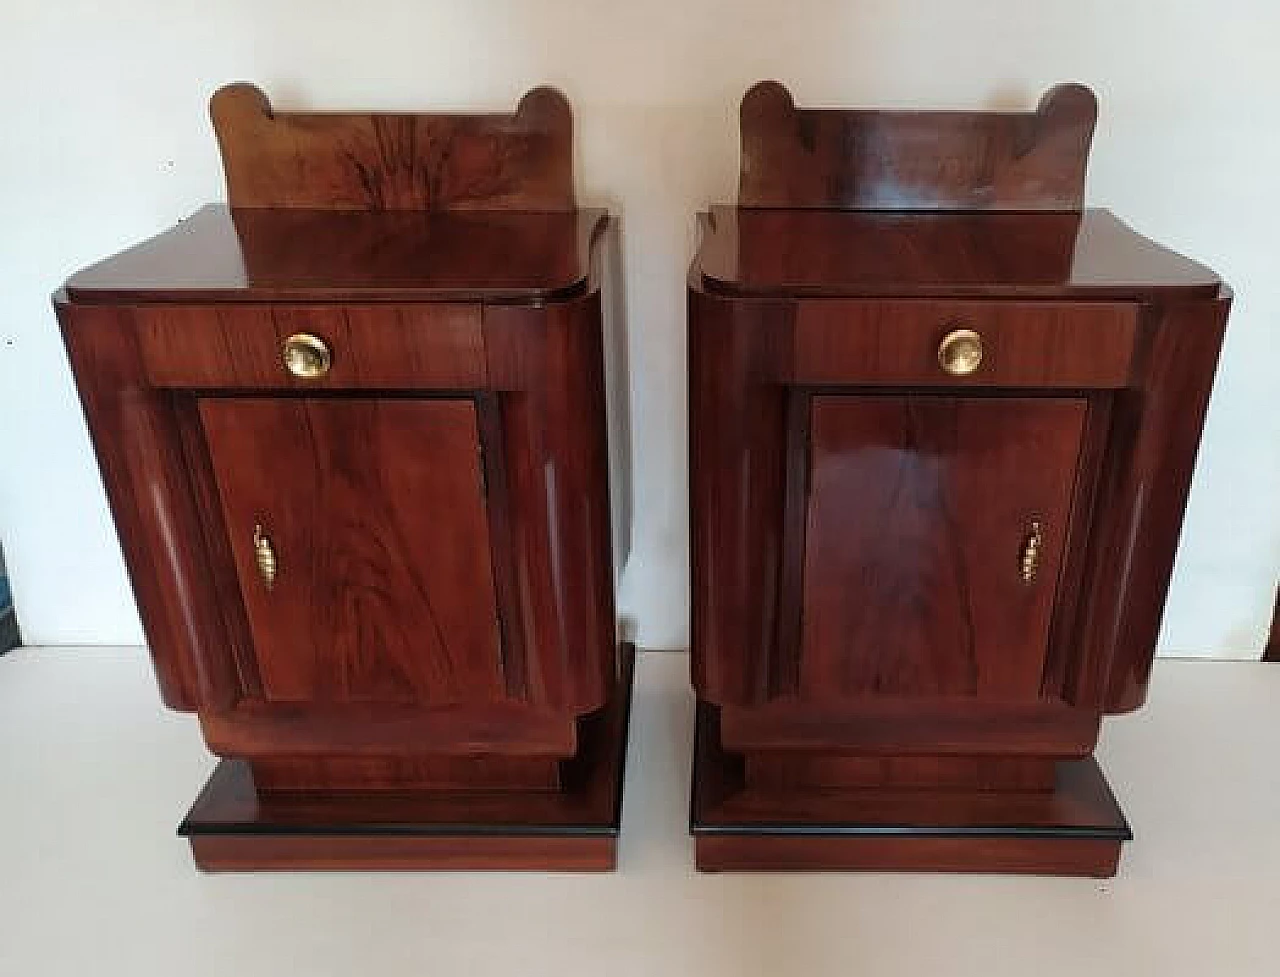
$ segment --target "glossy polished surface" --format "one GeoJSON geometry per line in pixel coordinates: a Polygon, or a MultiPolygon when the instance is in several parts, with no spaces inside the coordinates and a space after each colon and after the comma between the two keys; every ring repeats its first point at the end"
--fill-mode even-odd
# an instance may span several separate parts
{"type": "Polygon", "coordinates": [[[238,82],[221,88],[211,99],[210,112],[219,143],[230,203],[237,208],[295,207],[333,210],[408,211],[514,210],[572,212],[576,208],[573,177],[572,112],[563,94],[549,87],[535,88],[524,95],[513,113],[462,114],[458,113],[305,112],[276,111],[260,88],[238,82]]]}
{"type": "MultiPolygon", "coordinates": [[[[443,789],[413,792],[389,779],[383,791],[350,792],[331,786],[328,791],[309,789],[264,792],[258,771],[242,761],[222,760],[178,831],[188,838],[197,864],[205,871],[373,869],[382,870],[467,869],[605,871],[615,868],[635,661],[634,649],[627,645],[620,651],[618,689],[607,708],[582,723],[580,747],[572,760],[558,767],[552,783],[526,783],[516,790],[510,777],[490,783],[458,764],[459,780],[443,789]]],[[[469,758],[473,767],[496,758],[469,758]]]]}
{"type": "Polygon", "coordinates": [[[1212,272],[1137,235],[1104,211],[1079,212],[1095,101],[1078,85],[1054,88],[1034,113],[954,113],[797,109],[780,85],[762,82],[743,98],[740,206],[712,206],[689,278],[692,676],[708,743],[695,757],[694,789],[726,784],[724,798],[693,816],[699,865],[707,869],[831,868],[1035,871],[1108,875],[1115,870],[1123,824],[1096,769],[1080,790],[1104,713],[1136,708],[1144,693],[1230,295],[1212,272]],[[1034,807],[1041,836],[972,841],[993,824],[1023,824],[1034,807]],[[1073,813],[1083,801],[1102,813],[1106,837],[1081,838],[1073,813]]]}
{"type": "Polygon", "coordinates": [[[304,209],[231,210],[222,205],[209,205],[167,232],[73,275],[66,284],[67,297],[80,302],[139,301],[227,301],[487,298],[512,300],[564,296],[582,291],[589,272],[592,245],[606,224],[604,212],[589,210],[559,213],[477,212],[445,213],[397,212],[334,212],[304,209]]]}
{"type": "Polygon", "coordinates": [[[814,397],[812,404],[801,650],[797,692],[802,701],[827,703],[863,697],[941,698],[948,697],[1036,702],[1040,697],[1060,555],[1070,521],[1071,495],[1087,409],[1083,399],[830,396],[814,397]],[[1033,518],[1048,528],[1043,582],[1025,585],[1018,571],[1019,554],[1033,518]]]}
{"type": "Polygon", "coordinates": [[[267,815],[192,840],[198,864],[212,868],[609,868],[614,855],[608,819],[564,828],[553,845],[537,839],[539,810],[566,798],[592,749],[622,750],[626,717],[600,728],[606,713],[618,715],[628,682],[619,666],[613,604],[601,299],[616,226],[604,212],[574,209],[570,114],[562,96],[544,88],[529,93],[513,116],[273,113],[258,90],[234,85],[215,96],[213,107],[233,208],[209,207],[173,230],[73,277],[55,302],[166,704],[197,714],[207,747],[230,762],[209,789],[216,798],[249,796],[248,810],[267,810],[274,795],[311,796],[341,843],[274,839],[267,815]],[[484,814],[466,792],[500,791],[506,824],[461,856],[442,837],[387,843],[337,797],[427,793],[467,829],[484,814]]]}
{"type": "Polygon", "coordinates": [[[698,707],[691,820],[698,867],[703,870],[900,870],[1001,872],[1108,877],[1116,872],[1121,842],[1132,838],[1131,831],[1094,759],[1058,763],[1050,789],[1009,789],[1008,785],[932,782],[903,787],[889,782],[849,789],[770,779],[760,780],[750,760],[744,778],[741,758],[720,748],[713,708],[703,704],[698,707]]]}
{"type": "Polygon", "coordinates": [[[1034,112],[872,110],[797,108],[787,88],[772,80],[754,85],[744,96],[740,109],[742,160],[738,202],[749,207],[962,211],[993,210],[1078,210],[1083,198],[1085,171],[1097,114],[1097,101],[1088,87],[1062,83],[1045,93],[1034,112]]]}
{"type": "Polygon", "coordinates": [[[1139,235],[1107,210],[1053,213],[927,213],[749,209],[719,204],[702,217],[703,238],[694,269],[709,289],[743,295],[886,295],[1120,298],[1143,296],[1216,296],[1222,283],[1211,270],[1139,235]]]}
{"type": "Polygon", "coordinates": [[[486,381],[482,306],[478,303],[403,303],[323,304],[245,303],[232,306],[156,303],[135,308],[138,344],[148,381],[159,388],[198,389],[329,391],[360,389],[458,390],[482,387],[486,381]],[[327,368],[316,376],[300,376],[289,368],[288,347],[299,329],[324,344],[330,356],[327,368]]]}
{"type": "Polygon", "coordinates": [[[199,408],[253,638],[255,667],[263,698],[270,703],[304,703],[315,709],[346,703],[396,703],[421,706],[502,701],[505,691],[475,411],[468,400],[358,400],[201,398],[199,408]],[[264,586],[255,567],[251,528],[256,522],[271,540],[280,566],[272,586],[264,586]]]}
{"type": "Polygon", "coordinates": [[[794,385],[838,385],[868,387],[920,386],[932,389],[979,388],[1083,389],[1123,387],[1130,384],[1139,336],[1139,306],[1134,302],[1034,301],[1018,300],[867,299],[835,298],[798,303],[794,323],[794,363],[788,378],[794,385]],[[948,371],[939,352],[953,332],[974,334],[983,353],[971,370],[960,375],[948,371]]]}

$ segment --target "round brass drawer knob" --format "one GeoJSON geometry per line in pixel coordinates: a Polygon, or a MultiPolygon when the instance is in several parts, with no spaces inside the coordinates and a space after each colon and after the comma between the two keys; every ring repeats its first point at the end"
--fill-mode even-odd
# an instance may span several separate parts
{"type": "Polygon", "coordinates": [[[298,333],[288,337],[283,347],[283,361],[286,369],[293,376],[304,379],[315,379],[324,376],[329,371],[332,361],[331,353],[325,342],[317,336],[307,333],[298,333]]]}
{"type": "Polygon", "coordinates": [[[981,336],[975,331],[968,329],[957,329],[948,333],[943,339],[938,350],[938,360],[944,371],[953,376],[966,376],[974,373],[981,364],[983,357],[983,346],[981,336]]]}

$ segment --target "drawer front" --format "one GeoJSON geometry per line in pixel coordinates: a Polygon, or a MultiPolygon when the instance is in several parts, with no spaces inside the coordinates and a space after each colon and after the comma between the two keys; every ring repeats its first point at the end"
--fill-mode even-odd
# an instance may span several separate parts
{"type": "Polygon", "coordinates": [[[796,324],[794,382],[809,384],[970,386],[1103,389],[1128,385],[1138,333],[1138,305],[1130,303],[883,300],[815,300],[799,302],[796,324]]]}
{"type": "Polygon", "coordinates": [[[348,306],[151,306],[135,312],[141,353],[148,379],[154,386],[178,388],[301,389],[357,388],[460,389],[483,387],[485,378],[481,307],[468,304],[348,306]]]}

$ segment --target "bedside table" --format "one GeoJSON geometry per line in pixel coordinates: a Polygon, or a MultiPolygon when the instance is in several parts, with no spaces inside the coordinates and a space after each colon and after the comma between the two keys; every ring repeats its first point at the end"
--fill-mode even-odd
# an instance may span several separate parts
{"type": "Polygon", "coordinates": [[[182,827],[202,868],[611,868],[615,862],[631,665],[615,646],[601,321],[607,246],[617,227],[605,212],[577,209],[573,193],[571,109],[559,92],[537,88],[509,115],[371,115],[274,112],[257,88],[235,84],[212,99],[231,205],[207,207],[168,233],[73,276],[55,301],[166,704],[198,715],[209,749],[224,758],[182,827]]]}
{"type": "Polygon", "coordinates": [[[797,109],[783,86],[762,82],[743,99],[740,203],[702,215],[702,243],[688,280],[693,676],[699,704],[692,825],[701,869],[912,869],[1112,875],[1129,829],[1092,755],[1102,715],[1135,709],[1142,703],[1231,295],[1213,272],[1141,237],[1108,213],[1080,207],[1097,106],[1087,88],[1059,86],[1031,113],[891,112],[797,109]]]}

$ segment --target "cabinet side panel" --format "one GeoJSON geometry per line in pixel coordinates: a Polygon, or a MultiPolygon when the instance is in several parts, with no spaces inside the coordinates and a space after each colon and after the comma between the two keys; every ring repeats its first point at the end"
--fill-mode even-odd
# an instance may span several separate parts
{"type": "Polygon", "coordinates": [[[180,434],[168,396],[145,386],[130,311],[115,307],[88,307],[57,303],[56,308],[151,653],[163,701],[172,708],[185,711],[228,709],[238,694],[234,665],[213,591],[206,586],[210,567],[203,546],[198,512],[186,472],[180,434]]]}
{"type": "Polygon", "coordinates": [[[794,639],[794,628],[780,626],[779,594],[783,565],[788,389],[793,343],[794,306],[789,303],[728,303],[692,289],[689,294],[689,433],[693,680],[698,696],[711,703],[744,705],[767,698],[772,676],[793,675],[796,647],[778,647],[778,635],[794,639]]]}
{"type": "Polygon", "coordinates": [[[1080,670],[1073,678],[1070,694],[1075,703],[1121,713],[1141,706],[1145,697],[1199,443],[1230,304],[1226,297],[1209,302],[1184,303],[1148,311],[1148,344],[1137,389],[1118,394],[1113,410],[1107,465],[1100,488],[1092,550],[1094,557],[1082,592],[1092,595],[1082,622],[1080,670]]]}
{"type": "Polygon", "coordinates": [[[497,396],[501,415],[506,485],[500,488],[509,516],[516,608],[507,614],[509,626],[521,628],[519,645],[525,650],[524,674],[530,703],[582,714],[603,707],[613,686],[615,640],[600,296],[597,290],[575,301],[534,308],[511,306],[486,306],[484,328],[489,381],[497,396]]]}

